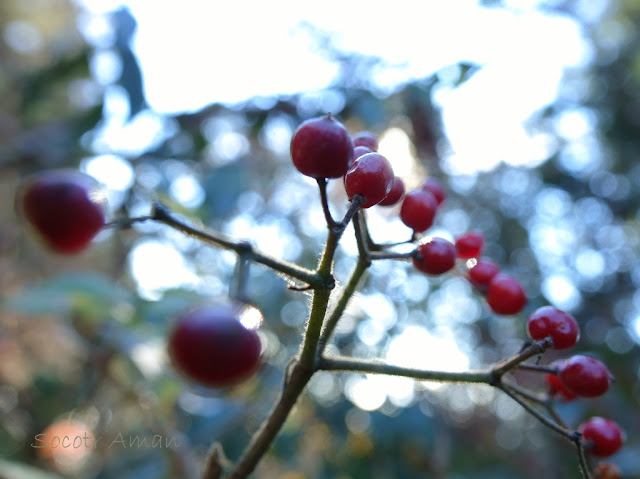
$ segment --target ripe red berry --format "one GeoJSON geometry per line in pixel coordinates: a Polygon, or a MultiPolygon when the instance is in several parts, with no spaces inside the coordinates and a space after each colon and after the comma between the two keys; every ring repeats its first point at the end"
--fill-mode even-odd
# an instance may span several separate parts
{"type": "Polygon", "coordinates": [[[85,249],[104,225],[107,201],[105,193],[95,179],[76,170],[63,169],[42,171],[25,180],[24,184],[18,189],[16,197],[16,209],[19,215],[23,217],[35,233],[50,250],[60,253],[73,254],[85,249]]]}
{"type": "Polygon", "coordinates": [[[475,287],[484,292],[485,293],[492,278],[499,273],[500,269],[496,263],[487,258],[479,258],[476,262],[467,272],[467,276],[469,280],[475,287]]]}
{"type": "Polygon", "coordinates": [[[455,244],[457,251],[458,257],[465,259],[475,258],[479,256],[484,246],[484,237],[481,232],[473,231],[464,234],[455,240],[455,244]]]}
{"type": "Polygon", "coordinates": [[[503,273],[497,273],[491,280],[488,286],[486,299],[488,304],[493,311],[498,314],[505,315],[517,314],[523,309],[527,301],[525,291],[519,282],[511,276],[503,273]]]}
{"type": "Polygon", "coordinates": [[[534,311],[529,317],[526,325],[527,331],[530,337],[535,340],[540,340],[550,336],[553,340],[552,349],[565,349],[573,347],[577,342],[580,336],[580,332],[579,327],[574,317],[563,311],[551,306],[544,306],[534,311]]]}
{"type": "Polygon", "coordinates": [[[446,192],[441,182],[435,178],[431,177],[426,180],[422,185],[422,189],[423,189],[433,194],[437,201],[437,204],[440,205],[446,198],[446,192]]]}
{"type": "Polygon", "coordinates": [[[401,178],[395,176],[393,182],[391,189],[387,195],[378,205],[383,206],[390,206],[394,205],[399,202],[402,198],[404,194],[405,190],[404,183],[401,178]]]}
{"type": "Polygon", "coordinates": [[[433,237],[429,238],[418,246],[413,257],[413,264],[419,270],[427,274],[438,275],[442,274],[450,270],[455,266],[456,256],[455,246],[450,242],[442,238],[433,237]]]}
{"type": "Polygon", "coordinates": [[[391,189],[394,179],[394,175],[392,167],[389,161],[383,156],[375,152],[365,154],[359,157],[347,171],[344,179],[345,187],[347,194],[350,199],[357,194],[363,195],[365,201],[361,208],[368,208],[382,201],[387,195],[391,189]]]}
{"type": "Polygon", "coordinates": [[[612,455],[618,451],[622,446],[625,440],[625,434],[618,424],[612,420],[600,417],[593,417],[583,423],[578,427],[578,431],[582,434],[588,452],[592,455],[598,457],[607,457],[612,455]]]}
{"type": "Polygon", "coordinates": [[[353,150],[354,146],[349,133],[342,123],[328,115],[307,120],[301,123],[293,135],[291,143],[291,155],[294,165],[302,174],[315,178],[337,178],[343,176],[353,161],[353,150]]]}
{"type": "Polygon", "coordinates": [[[603,395],[608,389],[613,379],[611,374],[605,364],[598,360],[592,357],[584,355],[575,355],[560,363],[558,374],[563,383],[570,391],[579,396],[586,397],[597,397],[603,395]]]}
{"type": "Polygon", "coordinates": [[[352,138],[354,146],[364,146],[369,148],[374,151],[378,151],[378,140],[376,136],[372,132],[366,131],[361,131],[354,134],[352,138]]]}
{"type": "Polygon", "coordinates": [[[354,154],[353,159],[354,161],[361,156],[367,153],[371,153],[375,151],[370,148],[365,146],[355,146],[354,149],[354,154]]]}
{"type": "Polygon", "coordinates": [[[403,198],[400,211],[400,219],[405,225],[417,232],[423,232],[432,226],[438,205],[436,198],[430,192],[420,189],[416,189],[407,193],[403,198]]]}
{"type": "Polygon", "coordinates": [[[224,387],[234,385],[251,377],[259,367],[261,356],[261,341],[257,332],[244,326],[240,321],[243,310],[240,306],[222,305],[208,305],[189,310],[179,316],[177,324],[170,334],[168,345],[169,354],[176,368],[187,377],[204,385],[212,387],[224,387]]]}
{"type": "MultiPolygon", "coordinates": [[[[545,380],[547,388],[548,393],[551,398],[560,399],[560,400],[569,401],[576,399],[578,396],[566,388],[561,379],[556,374],[550,373],[545,374],[545,380]]],[[[558,367],[561,361],[556,361],[550,364],[551,367],[558,367]]]]}

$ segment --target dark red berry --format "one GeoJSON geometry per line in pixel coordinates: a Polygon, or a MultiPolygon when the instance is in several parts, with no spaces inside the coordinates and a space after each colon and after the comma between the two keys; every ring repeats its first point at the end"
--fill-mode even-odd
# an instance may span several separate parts
{"type": "Polygon", "coordinates": [[[523,309],[526,304],[527,300],[525,292],[521,284],[516,279],[509,275],[503,273],[499,273],[491,279],[488,286],[486,299],[488,304],[493,311],[498,314],[505,315],[517,314],[523,309]]]}
{"type": "Polygon", "coordinates": [[[354,149],[354,153],[353,160],[354,160],[367,153],[371,153],[375,151],[365,146],[355,146],[354,149]]]}
{"type": "Polygon", "coordinates": [[[105,193],[94,178],[75,170],[62,169],[42,171],[25,180],[24,184],[18,189],[16,197],[16,207],[18,214],[24,218],[36,234],[49,249],[59,253],[70,254],[78,253],[86,248],[105,224],[105,215],[107,202],[105,193]]]}
{"type": "Polygon", "coordinates": [[[540,340],[550,336],[553,340],[552,349],[565,349],[573,347],[577,342],[580,336],[580,329],[574,317],[563,311],[551,306],[544,306],[534,311],[529,317],[526,325],[527,331],[530,337],[535,340],[540,340]]]}
{"type": "Polygon", "coordinates": [[[354,146],[349,133],[342,123],[331,116],[331,115],[310,119],[303,122],[294,133],[291,142],[291,156],[295,167],[304,175],[315,178],[337,178],[343,176],[353,161],[353,150],[354,146]]]}
{"type": "Polygon", "coordinates": [[[395,176],[391,189],[387,195],[378,205],[383,206],[390,206],[394,205],[399,202],[402,198],[404,194],[405,190],[404,183],[401,178],[395,176]]]}
{"type": "Polygon", "coordinates": [[[625,440],[625,434],[618,424],[612,420],[600,417],[592,417],[583,423],[578,427],[578,431],[582,434],[582,438],[586,446],[587,451],[592,455],[598,457],[607,457],[612,455],[618,451],[622,446],[625,440]]]}
{"type": "Polygon", "coordinates": [[[383,156],[375,152],[365,154],[359,157],[347,171],[344,179],[345,187],[347,194],[350,199],[357,194],[363,195],[365,201],[360,208],[368,208],[382,201],[387,195],[391,189],[394,179],[394,175],[392,167],[389,161],[383,156]]]}
{"type": "Polygon", "coordinates": [[[455,244],[457,251],[458,257],[464,259],[477,258],[480,254],[484,246],[484,237],[481,232],[473,231],[465,234],[459,237],[455,240],[455,244]]]}
{"type": "Polygon", "coordinates": [[[467,274],[469,280],[475,287],[484,292],[485,293],[492,278],[499,273],[500,269],[496,263],[487,258],[479,258],[476,262],[468,271],[467,274]]]}
{"type": "Polygon", "coordinates": [[[234,385],[251,377],[259,367],[261,358],[261,341],[257,332],[244,326],[240,321],[243,310],[240,306],[222,305],[211,305],[188,310],[181,315],[169,338],[168,346],[169,354],[176,368],[187,377],[206,386],[215,387],[224,387],[234,385]]]}
{"type": "Polygon", "coordinates": [[[437,201],[439,206],[446,198],[446,192],[441,182],[435,178],[431,177],[426,180],[422,185],[422,189],[423,189],[433,194],[437,201]]]}
{"type": "Polygon", "coordinates": [[[369,148],[374,151],[378,151],[378,140],[376,136],[372,133],[368,131],[362,131],[355,133],[352,137],[353,142],[355,146],[364,146],[369,148]]]}
{"type": "Polygon", "coordinates": [[[400,219],[405,225],[417,232],[423,232],[432,226],[438,205],[436,198],[430,192],[420,189],[416,189],[407,193],[403,198],[400,211],[400,219]]]}
{"type": "Polygon", "coordinates": [[[413,264],[419,270],[427,274],[434,275],[439,275],[451,270],[455,266],[456,256],[455,246],[450,242],[442,238],[435,237],[429,238],[418,246],[413,257],[413,264]]]}
{"type": "Polygon", "coordinates": [[[584,355],[575,355],[560,363],[559,368],[558,375],[566,387],[575,394],[582,397],[597,397],[606,393],[613,379],[611,374],[605,364],[598,360],[592,357],[584,355]]]}
{"type": "MultiPolygon", "coordinates": [[[[547,387],[548,394],[552,398],[567,401],[575,400],[578,396],[565,387],[561,379],[556,374],[550,373],[545,374],[545,380],[547,387]]],[[[556,361],[552,363],[551,362],[550,367],[558,367],[561,361],[556,361]]]]}

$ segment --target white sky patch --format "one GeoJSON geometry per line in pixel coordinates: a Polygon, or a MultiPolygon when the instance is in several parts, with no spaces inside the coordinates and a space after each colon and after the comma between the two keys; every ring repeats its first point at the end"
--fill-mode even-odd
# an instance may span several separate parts
{"type": "Polygon", "coordinates": [[[139,293],[144,299],[158,300],[166,289],[192,286],[198,284],[199,280],[193,269],[185,262],[184,258],[175,248],[168,244],[152,240],[146,240],[137,244],[132,250],[129,257],[130,270],[139,287],[139,293]]]}
{"type": "MultiPolygon", "coordinates": [[[[460,350],[457,344],[452,338],[440,337],[435,336],[425,329],[418,326],[407,326],[402,332],[393,338],[390,342],[385,355],[387,361],[391,364],[400,366],[430,370],[455,371],[466,371],[469,367],[469,358],[464,352],[460,350]]],[[[442,384],[436,383],[426,383],[430,389],[438,389],[442,384]]]]}

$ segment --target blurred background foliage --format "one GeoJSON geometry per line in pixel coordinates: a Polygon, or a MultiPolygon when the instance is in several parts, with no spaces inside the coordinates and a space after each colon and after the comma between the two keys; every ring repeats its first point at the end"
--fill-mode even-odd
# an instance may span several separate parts
{"type": "MultiPolygon", "coordinates": [[[[574,426],[590,415],[612,416],[626,428],[629,443],[614,459],[628,477],[640,477],[639,401],[640,285],[639,241],[640,153],[640,3],[634,0],[592,2],[571,0],[548,2],[546,9],[577,19],[590,45],[593,57],[586,68],[566,72],[558,100],[531,119],[529,127],[552,138],[549,156],[536,169],[502,164],[487,172],[470,175],[456,171],[447,160],[448,144],[433,96],[438,89],[456,89],[480,68],[466,62],[383,95],[371,90],[366,78],[381,60],[338,50],[328,34],[305,25],[326,55],[340,66],[335,83],[325,90],[271,98],[260,97],[235,105],[213,104],[197,112],[156,116],[147,108],[140,69],[129,45],[136,21],[124,8],[109,15],[110,40],[91,44],[83,34],[87,12],[66,0],[10,0],[0,3],[0,183],[2,313],[0,317],[0,457],[0,478],[126,478],[196,477],[212,439],[221,440],[230,459],[236,458],[276,397],[285,363],[297,352],[309,298],[287,289],[284,280],[258,265],[251,269],[250,298],[264,315],[263,336],[267,361],[257,380],[230,390],[210,391],[187,383],[170,370],[163,346],[174,313],[198,301],[226,296],[233,275],[234,255],[198,243],[164,227],[144,223],[122,232],[105,231],[88,251],[76,257],[57,257],[42,251],[15,220],[12,198],[19,180],[36,169],[74,166],[94,175],[109,188],[113,218],[148,214],[151,199],[157,198],[187,218],[237,237],[249,238],[271,254],[312,267],[321,249],[325,226],[314,183],[294,173],[287,153],[292,132],[302,120],[331,111],[353,132],[366,128],[381,136],[381,146],[410,188],[430,174],[445,183],[449,196],[432,231],[450,238],[474,228],[483,231],[487,240],[486,254],[525,283],[530,300],[527,311],[549,302],[574,313],[584,332],[577,350],[602,358],[618,379],[607,396],[559,406],[564,419],[574,426]],[[105,99],[115,91],[123,99],[126,120],[160,124],[149,142],[117,148],[107,141],[113,109],[105,108],[105,99]],[[36,434],[104,437],[94,448],[34,448],[36,434]],[[95,74],[105,51],[120,64],[109,82],[95,74]],[[164,447],[129,447],[129,437],[161,438],[164,447]]],[[[574,450],[505,397],[486,387],[434,384],[352,374],[320,373],[256,473],[256,478],[579,478],[574,450]]],[[[427,368],[477,369],[518,351],[525,336],[523,318],[494,317],[464,281],[454,276],[428,280],[403,263],[377,262],[339,326],[332,351],[427,368]]],[[[373,237],[382,242],[409,238],[394,208],[369,212],[373,237]]],[[[353,264],[355,245],[348,233],[337,257],[336,277],[343,280],[353,264]]],[[[339,182],[331,182],[330,195],[335,214],[345,211],[346,199],[339,182]]],[[[541,379],[529,374],[518,379],[533,389],[542,389],[541,379]]],[[[490,1],[489,8],[509,8],[511,2],[490,1]]]]}

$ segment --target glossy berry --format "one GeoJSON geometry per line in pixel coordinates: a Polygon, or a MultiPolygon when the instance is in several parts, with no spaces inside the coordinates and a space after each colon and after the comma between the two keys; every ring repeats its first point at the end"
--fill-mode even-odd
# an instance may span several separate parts
{"type": "Polygon", "coordinates": [[[405,225],[417,232],[423,232],[432,226],[438,205],[436,198],[430,193],[421,189],[416,189],[407,193],[403,198],[400,211],[400,219],[405,225]]]}
{"type": "MultiPolygon", "coordinates": [[[[548,393],[551,398],[558,399],[565,401],[570,401],[576,399],[578,396],[565,387],[561,379],[556,375],[558,374],[548,373],[545,376],[545,380],[547,388],[548,393]]],[[[550,367],[558,367],[561,361],[556,361],[552,363],[551,362],[550,367]]]]}
{"type": "Polygon", "coordinates": [[[399,202],[402,198],[405,192],[404,181],[403,183],[402,179],[396,176],[393,181],[391,189],[387,195],[378,205],[381,206],[390,206],[394,205],[399,202]]]}
{"type": "Polygon", "coordinates": [[[61,169],[42,171],[25,180],[24,184],[19,188],[16,197],[16,209],[19,215],[23,217],[47,248],[58,253],[69,254],[77,253],[86,248],[105,224],[105,214],[107,202],[105,193],[93,178],[76,170],[61,169]]]}
{"type": "Polygon", "coordinates": [[[189,378],[204,385],[212,387],[224,387],[234,385],[251,377],[259,367],[261,356],[261,341],[257,332],[244,326],[239,320],[243,311],[241,307],[228,305],[211,305],[188,310],[179,317],[176,326],[170,334],[168,345],[169,354],[176,369],[189,378]]]}
{"type": "Polygon", "coordinates": [[[337,178],[343,176],[353,161],[353,144],[351,136],[342,123],[328,115],[307,120],[300,124],[292,138],[290,151],[294,166],[304,175],[314,178],[337,178]]]}
{"type": "Polygon", "coordinates": [[[391,189],[394,179],[394,175],[392,167],[389,161],[383,156],[375,152],[365,154],[359,157],[348,170],[344,179],[345,187],[347,194],[350,199],[357,194],[363,195],[365,201],[360,208],[368,208],[382,201],[387,195],[391,189]]]}
{"type": "Polygon", "coordinates": [[[442,238],[433,237],[428,239],[417,247],[413,257],[413,264],[419,270],[427,274],[434,275],[439,275],[451,270],[455,266],[456,256],[455,246],[450,242],[442,238]]]}
{"type": "Polygon", "coordinates": [[[598,457],[607,457],[612,455],[618,451],[622,446],[625,440],[625,434],[618,424],[614,421],[600,417],[593,417],[583,423],[578,427],[578,431],[582,434],[582,438],[586,446],[586,450],[592,455],[598,457]]]}
{"type": "Polygon", "coordinates": [[[559,366],[558,376],[569,390],[575,394],[582,397],[597,397],[606,393],[613,379],[611,374],[605,364],[598,360],[592,357],[584,355],[575,355],[560,363],[559,366]]]}
{"type": "Polygon", "coordinates": [[[426,180],[422,185],[422,189],[423,189],[433,194],[437,201],[439,206],[446,198],[446,192],[441,182],[435,178],[431,177],[426,180]]]}
{"type": "Polygon", "coordinates": [[[457,251],[458,257],[464,259],[477,258],[483,250],[484,244],[484,236],[481,232],[471,231],[455,239],[455,244],[457,251]]]}
{"type": "Polygon", "coordinates": [[[527,301],[525,291],[519,282],[511,276],[503,273],[497,273],[491,280],[488,286],[486,299],[489,306],[495,313],[503,315],[510,315],[519,313],[524,307],[527,301]]]}
{"type": "Polygon", "coordinates": [[[365,146],[355,146],[354,148],[354,152],[353,159],[354,161],[361,156],[367,153],[371,153],[375,151],[370,148],[365,146]]]}
{"type": "Polygon", "coordinates": [[[469,280],[475,287],[484,292],[486,291],[491,280],[495,276],[500,272],[499,266],[491,260],[487,258],[479,258],[476,262],[467,272],[467,276],[469,280]]]}
{"type": "Polygon", "coordinates": [[[366,131],[361,131],[354,134],[352,138],[354,146],[364,146],[369,148],[374,151],[378,151],[378,140],[376,136],[372,132],[366,131]]]}
{"type": "Polygon", "coordinates": [[[534,311],[527,319],[526,327],[529,336],[535,340],[540,340],[549,337],[553,340],[552,348],[560,350],[573,347],[577,342],[580,336],[580,332],[579,327],[574,317],[567,313],[561,310],[551,306],[544,306],[534,311]]]}

